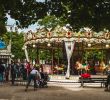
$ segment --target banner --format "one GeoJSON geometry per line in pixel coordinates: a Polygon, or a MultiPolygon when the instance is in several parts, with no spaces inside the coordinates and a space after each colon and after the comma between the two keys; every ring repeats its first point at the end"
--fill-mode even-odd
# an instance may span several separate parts
{"type": "Polygon", "coordinates": [[[69,78],[70,76],[70,60],[74,49],[75,41],[65,41],[66,54],[67,54],[68,65],[66,74],[66,78],[69,78]]]}

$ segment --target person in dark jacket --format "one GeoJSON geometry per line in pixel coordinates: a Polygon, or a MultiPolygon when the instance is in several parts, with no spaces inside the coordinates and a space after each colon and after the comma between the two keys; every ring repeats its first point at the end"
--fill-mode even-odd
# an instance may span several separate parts
{"type": "Polygon", "coordinates": [[[16,67],[15,69],[16,65],[14,61],[12,61],[11,64],[11,81],[13,86],[15,81],[16,75],[16,67]]]}
{"type": "Polygon", "coordinates": [[[0,64],[0,81],[3,82],[4,78],[3,74],[5,70],[5,68],[1,62],[0,64]]]}
{"type": "Polygon", "coordinates": [[[107,70],[107,82],[105,84],[105,91],[108,91],[109,89],[109,87],[108,87],[110,84],[110,67],[108,67],[107,70]]]}

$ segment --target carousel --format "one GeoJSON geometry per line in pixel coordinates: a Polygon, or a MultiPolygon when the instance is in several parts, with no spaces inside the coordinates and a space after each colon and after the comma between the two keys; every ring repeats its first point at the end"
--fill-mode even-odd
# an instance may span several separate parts
{"type": "Polygon", "coordinates": [[[48,48],[53,48],[57,45],[59,44],[61,47],[61,44],[64,44],[63,48],[65,48],[67,60],[68,65],[67,63],[67,65],[66,76],[64,77],[69,78],[70,76],[70,60],[72,56],[72,55],[74,52],[75,46],[78,44],[82,44],[82,42],[85,47],[82,47],[82,49],[86,48],[87,49],[91,49],[95,44],[95,48],[102,48],[102,44],[103,44],[103,48],[105,49],[109,49],[110,47],[109,48],[110,42],[110,32],[107,30],[102,31],[97,33],[98,32],[91,31],[93,30],[87,27],[80,29],[80,31],[78,32],[73,31],[71,27],[67,25],[62,27],[58,25],[57,27],[53,28],[44,28],[46,27],[40,28],[38,29],[37,32],[28,31],[28,32],[24,34],[24,40],[25,42],[23,48],[25,52],[26,60],[29,61],[30,61],[28,54],[28,46],[35,47],[36,47],[36,51],[37,50],[37,46],[40,45],[44,44],[43,47],[43,49],[48,48]],[[52,44],[54,43],[55,45],[52,44]]]}

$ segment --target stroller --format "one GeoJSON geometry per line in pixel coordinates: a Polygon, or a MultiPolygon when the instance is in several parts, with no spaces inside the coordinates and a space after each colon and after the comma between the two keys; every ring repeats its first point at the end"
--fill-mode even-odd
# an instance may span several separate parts
{"type": "Polygon", "coordinates": [[[42,88],[46,87],[47,88],[48,87],[47,82],[49,81],[49,77],[47,73],[41,72],[40,71],[41,79],[39,81],[39,87],[42,88]]]}

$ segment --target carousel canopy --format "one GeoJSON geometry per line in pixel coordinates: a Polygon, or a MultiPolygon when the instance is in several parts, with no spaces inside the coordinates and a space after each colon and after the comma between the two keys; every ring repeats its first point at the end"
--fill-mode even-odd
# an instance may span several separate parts
{"type": "Polygon", "coordinates": [[[71,41],[81,42],[85,41],[83,42],[95,43],[93,42],[98,43],[105,43],[109,44],[110,42],[110,32],[107,30],[106,30],[99,32],[98,33],[93,31],[89,28],[88,27],[80,29],[80,31],[79,32],[75,32],[70,28],[72,27],[66,26],[62,27],[58,25],[58,26],[53,29],[51,28],[47,28],[43,27],[43,28],[37,30],[37,32],[28,31],[28,32],[24,34],[24,39],[25,43],[24,45],[39,43],[43,43],[45,42],[49,43],[54,42],[71,41]]]}

